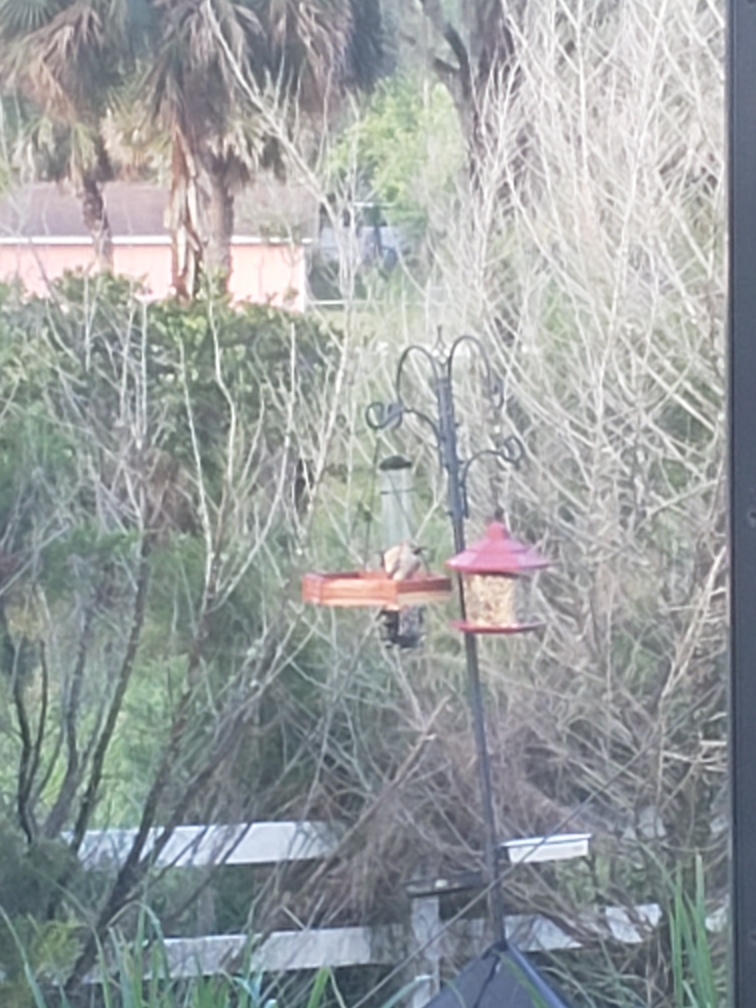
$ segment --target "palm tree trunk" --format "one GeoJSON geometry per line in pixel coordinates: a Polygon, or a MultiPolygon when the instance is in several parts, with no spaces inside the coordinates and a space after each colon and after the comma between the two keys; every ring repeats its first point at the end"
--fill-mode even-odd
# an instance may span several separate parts
{"type": "MultiPolygon", "coordinates": [[[[438,58],[434,59],[434,68],[451,95],[458,113],[467,148],[469,172],[474,189],[479,188],[492,138],[498,128],[495,122],[487,121],[487,96],[492,90],[503,88],[512,93],[519,85],[519,75],[516,64],[514,43],[506,7],[498,0],[473,0],[462,7],[462,31],[458,30],[447,17],[441,0],[420,0],[423,11],[436,32],[443,38],[454,57],[454,64],[438,58]]],[[[521,164],[526,139],[520,135],[513,157],[516,166],[521,164]]]]}
{"type": "Polygon", "coordinates": [[[81,186],[79,194],[82,204],[82,214],[84,223],[92,238],[96,261],[99,269],[104,270],[113,270],[113,245],[111,228],[100,184],[92,174],[84,174],[81,180],[81,186]]]}
{"type": "Polygon", "coordinates": [[[227,161],[213,157],[207,167],[208,181],[208,201],[206,209],[206,226],[205,269],[207,274],[222,290],[226,290],[231,271],[231,242],[234,224],[234,196],[229,185],[227,161]]]}
{"type": "Polygon", "coordinates": [[[172,147],[171,186],[169,204],[169,225],[172,247],[172,284],[174,293],[180,300],[192,300],[197,292],[203,256],[203,244],[200,237],[200,203],[197,159],[186,138],[180,130],[175,130],[172,147]]]}

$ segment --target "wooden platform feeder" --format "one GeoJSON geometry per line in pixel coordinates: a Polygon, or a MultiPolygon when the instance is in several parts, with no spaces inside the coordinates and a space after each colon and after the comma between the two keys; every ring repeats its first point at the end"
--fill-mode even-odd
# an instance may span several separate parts
{"type": "Polygon", "coordinates": [[[329,574],[309,573],[302,577],[302,600],[319,605],[337,607],[374,607],[383,610],[396,611],[407,607],[418,606],[446,601],[452,590],[451,578],[418,573],[409,578],[396,581],[380,570],[347,572],[329,574]]]}

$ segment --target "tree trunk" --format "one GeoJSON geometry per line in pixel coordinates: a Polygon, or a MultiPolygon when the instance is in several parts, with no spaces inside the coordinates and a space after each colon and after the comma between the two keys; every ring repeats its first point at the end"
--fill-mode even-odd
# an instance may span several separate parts
{"type": "Polygon", "coordinates": [[[171,185],[169,204],[169,226],[172,248],[172,285],[174,294],[181,300],[192,300],[197,293],[203,258],[203,246],[200,236],[199,206],[200,202],[197,159],[187,139],[179,129],[174,132],[172,147],[171,185]]]}
{"type": "MultiPolygon", "coordinates": [[[[463,26],[460,30],[447,19],[441,0],[421,0],[423,12],[438,35],[443,38],[453,57],[453,64],[437,57],[433,61],[436,72],[449,91],[456,107],[467,146],[470,177],[475,188],[479,186],[492,136],[496,134],[497,124],[487,121],[487,102],[493,90],[500,88],[515,90],[518,85],[513,39],[508,20],[508,13],[501,0],[476,0],[463,7],[463,26]]],[[[521,156],[524,139],[519,138],[515,156],[521,156]]]]}
{"type": "Polygon", "coordinates": [[[172,241],[172,282],[176,296],[184,300],[191,300],[196,296],[203,273],[220,290],[225,291],[231,271],[231,241],[234,223],[234,199],[231,181],[232,167],[226,159],[210,156],[203,158],[192,146],[184,134],[177,130],[173,145],[171,192],[169,206],[169,224],[172,241]]]}
{"type": "Polygon", "coordinates": [[[208,199],[206,209],[205,232],[206,236],[205,251],[205,268],[207,276],[225,292],[231,272],[231,242],[234,224],[234,197],[229,184],[229,168],[225,160],[213,157],[207,167],[208,183],[208,199]]]}
{"type": "Polygon", "coordinates": [[[98,269],[105,270],[113,270],[113,245],[111,228],[100,184],[92,174],[86,174],[82,177],[79,195],[82,202],[82,215],[85,226],[91,235],[98,269]]]}

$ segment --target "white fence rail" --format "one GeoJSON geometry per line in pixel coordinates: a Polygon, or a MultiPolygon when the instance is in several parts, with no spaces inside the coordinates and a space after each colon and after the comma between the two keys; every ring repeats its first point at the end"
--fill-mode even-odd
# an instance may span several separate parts
{"type": "MultiPolygon", "coordinates": [[[[253,951],[250,964],[256,970],[276,972],[317,968],[324,965],[335,967],[355,965],[394,965],[408,954],[407,929],[400,925],[274,932],[253,951]]],[[[659,904],[644,904],[633,908],[609,907],[585,912],[569,931],[542,915],[511,915],[505,918],[506,934],[521,950],[530,952],[576,949],[585,944],[575,936],[577,932],[593,939],[608,938],[628,944],[640,944],[659,923],[661,915],[659,904]]],[[[439,916],[437,896],[418,901],[412,920],[412,931],[426,958],[457,955],[460,946],[470,946],[471,955],[478,953],[494,939],[484,919],[458,921],[447,927],[439,916]]],[[[170,938],[166,940],[168,962],[173,976],[215,973],[239,960],[249,945],[249,935],[231,934],[194,938],[170,938]]]]}
{"type": "MultiPolygon", "coordinates": [[[[339,839],[338,831],[322,822],[304,822],[283,821],[204,826],[178,826],[154,862],[157,867],[201,867],[216,864],[239,865],[270,864],[320,858],[331,853],[339,839]]],[[[83,867],[90,869],[104,869],[121,867],[137,833],[136,829],[89,830],[85,835],[79,854],[83,867]]],[[[158,827],[149,831],[143,854],[148,855],[161,832],[158,827]]]]}

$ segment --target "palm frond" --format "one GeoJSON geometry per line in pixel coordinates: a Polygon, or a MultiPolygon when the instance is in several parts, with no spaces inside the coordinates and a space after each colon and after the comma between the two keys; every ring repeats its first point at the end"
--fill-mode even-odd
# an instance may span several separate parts
{"type": "Polygon", "coordinates": [[[0,34],[6,40],[14,39],[38,30],[50,22],[64,6],[63,0],[0,0],[0,34]]]}

